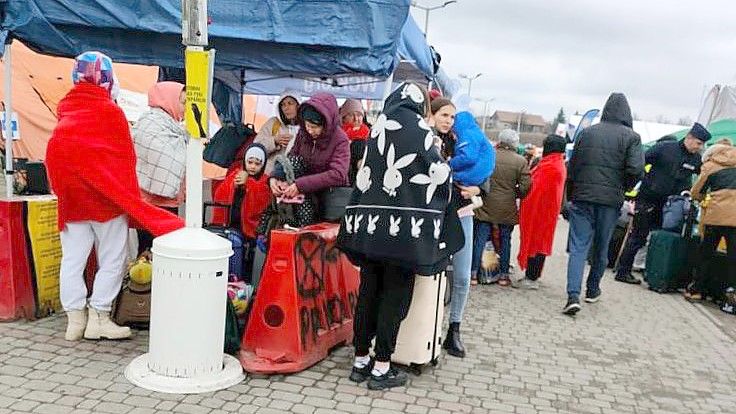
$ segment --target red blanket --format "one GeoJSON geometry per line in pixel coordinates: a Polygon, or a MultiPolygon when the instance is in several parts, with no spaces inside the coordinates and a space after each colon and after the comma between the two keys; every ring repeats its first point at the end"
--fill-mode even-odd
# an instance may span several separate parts
{"type": "MultiPolygon", "coordinates": [[[[245,186],[245,195],[240,207],[241,221],[241,230],[244,236],[252,239],[256,238],[256,229],[263,213],[270,202],[271,198],[271,191],[268,184],[269,175],[263,174],[259,179],[249,176],[246,181],[245,186]]],[[[214,201],[221,204],[232,205],[236,188],[235,182],[235,178],[242,168],[236,168],[230,172],[214,191],[213,198],[214,201]]],[[[224,225],[228,221],[225,208],[218,208],[213,211],[212,224],[219,225],[224,225]]]]}
{"type": "Polygon", "coordinates": [[[122,111],[110,98],[109,91],[97,86],[83,83],[75,86],[60,102],[58,112],[59,121],[48,144],[45,160],[52,188],[58,199],[58,229],[63,230],[67,222],[82,221],[106,221],[123,214],[127,215],[132,226],[145,229],[157,236],[170,232],[184,226],[183,221],[176,216],[143,201],[136,175],[136,157],[127,121],[122,111]]]}
{"type": "Polygon", "coordinates": [[[518,260],[521,269],[526,270],[528,258],[541,254],[547,256],[551,255],[555,231],[560,211],[566,177],[566,169],[564,163],[563,154],[555,153],[544,157],[531,172],[532,182],[531,190],[521,203],[520,208],[520,225],[521,239],[518,260]]]}

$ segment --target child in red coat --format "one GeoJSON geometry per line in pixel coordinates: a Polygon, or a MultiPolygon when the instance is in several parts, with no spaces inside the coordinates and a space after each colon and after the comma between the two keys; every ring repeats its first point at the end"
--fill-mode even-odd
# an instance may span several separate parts
{"type": "Polygon", "coordinates": [[[267,156],[265,148],[260,144],[253,144],[249,146],[245,152],[242,166],[232,170],[214,192],[214,202],[230,205],[230,221],[225,216],[225,210],[215,209],[212,223],[217,224],[229,223],[229,227],[240,227],[249,248],[249,253],[245,261],[245,269],[251,269],[248,264],[252,262],[253,247],[255,246],[256,232],[261,216],[271,200],[271,193],[268,183],[268,175],[264,173],[267,156]]]}

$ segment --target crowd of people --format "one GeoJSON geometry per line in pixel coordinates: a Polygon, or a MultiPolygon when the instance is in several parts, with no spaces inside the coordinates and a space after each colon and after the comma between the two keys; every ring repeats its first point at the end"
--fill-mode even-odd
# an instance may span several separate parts
{"type": "MultiPolygon", "coordinates": [[[[247,243],[266,251],[269,230],[284,223],[299,227],[320,221],[320,193],[334,187],[354,187],[339,229],[338,246],[362,270],[354,323],[355,358],[350,379],[376,390],[405,385],[407,375],[390,365],[400,325],[409,311],[416,275],[435,275],[453,266],[449,327],[443,345],[449,355],[462,358],[467,353],[459,332],[472,282],[537,289],[547,255],[551,255],[555,232],[566,191],[569,225],[566,315],[579,312],[584,269],[589,250],[593,250],[584,301],[595,304],[602,296],[600,284],[608,259],[608,246],[626,191],[642,179],[632,229],[619,262],[616,280],[627,283],[642,282],[630,274],[634,256],[645,243],[650,231],[661,226],[661,212],[667,197],[690,189],[693,177],[699,175],[691,194],[705,205],[701,264],[686,294],[693,300],[701,298],[710,260],[721,238],[726,238],[731,276],[736,272],[736,148],[723,144],[712,146],[701,164],[700,151],[711,134],[697,123],[684,140],[664,140],[643,154],[640,137],[633,131],[631,111],[624,94],[612,93],[604,107],[600,123],[585,129],[578,138],[571,158],[565,161],[566,138],[551,134],[544,140],[542,156],[532,161],[519,154],[519,133],[506,129],[493,147],[471,115],[467,94],[448,99],[415,83],[404,83],[387,98],[383,111],[371,127],[360,101],[348,99],[340,108],[334,95],[319,93],[302,103],[300,95],[286,91],[276,102],[276,115],[266,122],[215,190],[214,200],[231,205],[230,224],[241,228],[247,243]],[[511,256],[512,234],[517,223],[520,228],[519,265],[525,276],[514,277],[511,256]],[[499,256],[497,269],[484,268],[482,254],[491,248],[499,256]],[[645,175],[644,164],[652,165],[645,175]]],[[[149,90],[149,109],[131,130],[115,100],[116,80],[110,59],[101,53],[87,52],[76,58],[73,73],[74,87],[59,104],[59,122],[48,145],[46,161],[52,187],[59,200],[59,227],[63,252],[60,279],[62,305],[68,316],[66,340],[130,337],[130,329],[116,325],[110,318],[111,304],[121,288],[129,226],[139,228],[139,255],[149,250],[153,238],[184,226],[176,214],[184,199],[186,135],[183,125],[185,86],[174,82],[159,82],[149,90]],[[100,265],[89,301],[82,273],[93,245],[100,265]]]]}

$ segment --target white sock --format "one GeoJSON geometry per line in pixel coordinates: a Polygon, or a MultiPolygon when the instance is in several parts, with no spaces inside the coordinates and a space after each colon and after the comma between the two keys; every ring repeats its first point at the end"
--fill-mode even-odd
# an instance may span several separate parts
{"type": "Polygon", "coordinates": [[[385,374],[389,370],[390,366],[390,362],[386,361],[388,362],[375,361],[372,373],[373,376],[380,376],[385,374]]]}
{"type": "Polygon", "coordinates": [[[354,366],[357,368],[363,368],[369,364],[370,362],[370,358],[369,354],[364,356],[357,356],[355,357],[354,366]]]}

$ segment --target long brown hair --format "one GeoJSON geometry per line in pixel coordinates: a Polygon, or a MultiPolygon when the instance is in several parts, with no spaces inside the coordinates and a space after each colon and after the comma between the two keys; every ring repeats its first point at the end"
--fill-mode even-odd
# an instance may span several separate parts
{"type": "Polygon", "coordinates": [[[431,111],[432,115],[436,114],[440,109],[446,106],[451,106],[455,109],[455,105],[451,102],[453,101],[443,97],[439,97],[431,101],[431,111]]]}

